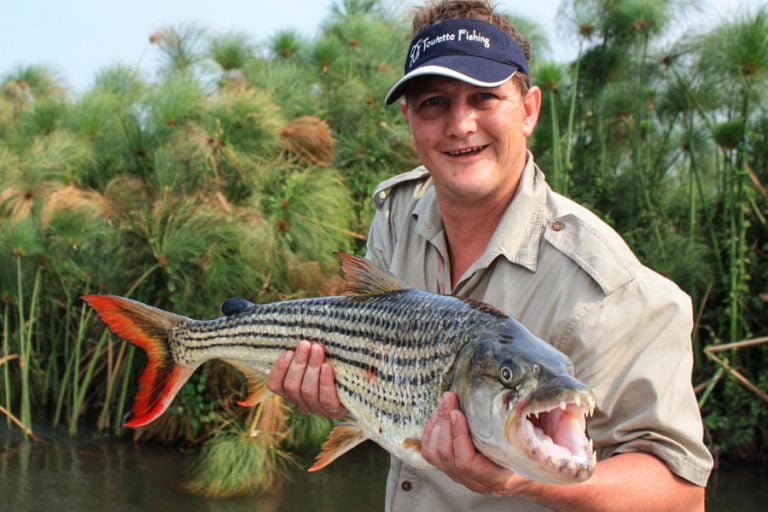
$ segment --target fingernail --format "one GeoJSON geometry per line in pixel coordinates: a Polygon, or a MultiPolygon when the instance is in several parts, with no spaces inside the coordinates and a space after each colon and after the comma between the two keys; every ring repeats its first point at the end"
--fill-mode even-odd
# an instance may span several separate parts
{"type": "Polygon", "coordinates": [[[311,347],[310,354],[310,362],[315,364],[319,363],[322,359],[323,352],[321,347],[314,345],[311,347]]]}
{"type": "Polygon", "coordinates": [[[448,406],[448,404],[447,399],[445,394],[443,394],[440,399],[438,406],[438,410],[440,413],[444,413],[448,406]]]}

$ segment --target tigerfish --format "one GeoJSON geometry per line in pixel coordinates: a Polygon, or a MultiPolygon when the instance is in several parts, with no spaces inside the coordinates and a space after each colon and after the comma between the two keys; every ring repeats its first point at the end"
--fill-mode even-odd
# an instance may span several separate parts
{"type": "Polygon", "coordinates": [[[421,468],[433,467],[421,456],[421,435],[428,420],[435,412],[444,391],[455,391],[477,449],[496,463],[526,477],[545,483],[563,484],[584,481],[593,474],[596,459],[591,440],[586,436],[586,418],[594,412],[595,400],[589,388],[574,377],[574,368],[568,357],[527,330],[520,322],[492,306],[466,298],[425,292],[407,287],[400,279],[364,259],[340,253],[345,282],[343,295],[290,300],[256,305],[242,299],[230,299],[221,306],[224,316],[211,320],[195,320],[114,295],[83,295],[114,334],[145,350],[148,356],[127,427],[141,427],[153,421],[164,412],[184,383],[203,362],[217,358],[238,367],[249,380],[249,396],[241,405],[255,405],[269,395],[263,379],[282,352],[294,349],[301,339],[321,342],[334,371],[339,398],[349,413],[330,433],[310,471],[317,471],[365,440],[371,440],[410,465],[421,468]]]}

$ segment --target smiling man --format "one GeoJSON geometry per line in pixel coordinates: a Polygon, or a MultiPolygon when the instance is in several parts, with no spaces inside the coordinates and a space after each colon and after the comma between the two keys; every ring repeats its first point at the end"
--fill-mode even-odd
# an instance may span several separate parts
{"type": "MultiPolygon", "coordinates": [[[[527,42],[487,1],[457,0],[430,4],[415,12],[414,36],[406,56],[404,75],[386,94],[387,104],[398,100],[423,166],[382,183],[374,195],[377,211],[369,233],[367,257],[416,288],[469,297],[497,306],[573,359],[577,377],[593,388],[598,408],[586,427],[600,459],[593,477],[583,484],[560,486],[530,481],[499,466],[476,451],[455,395],[446,392],[422,437],[422,455],[439,470],[418,470],[393,457],[387,484],[387,510],[538,510],[598,511],[605,510],[704,510],[704,490],[713,461],[702,441],[702,423],[691,384],[692,354],[690,341],[692,315],[690,299],[676,285],[641,264],[617,233],[588,210],[552,191],[526,145],[536,126],[542,93],[529,83],[527,42]]],[[[303,342],[274,366],[268,382],[271,389],[311,412],[340,418],[344,410],[336,395],[332,371],[320,345],[303,342]]]]}

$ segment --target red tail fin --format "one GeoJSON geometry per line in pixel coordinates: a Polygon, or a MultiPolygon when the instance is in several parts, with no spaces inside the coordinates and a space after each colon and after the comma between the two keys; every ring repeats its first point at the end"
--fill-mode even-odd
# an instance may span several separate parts
{"type": "Polygon", "coordinates": [[[149,306],[133,300],[117,296],[99,295],[87,295],[82,297],[99,315],[102,320],[114,334],[146,351],[148,362],[139,379],[139,389],[134,401],[132,418],[124,424],[129,427],[140,427],[152,422],[165,411],[179,390],[197,367],[177,365],[173,360],[168,341],[170,329],[179,322],[189,320],[184,317],[149,306]]]}

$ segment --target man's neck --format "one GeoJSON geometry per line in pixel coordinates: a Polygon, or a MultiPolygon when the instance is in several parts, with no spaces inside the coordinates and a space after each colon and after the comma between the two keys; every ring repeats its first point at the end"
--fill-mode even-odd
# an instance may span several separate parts
{"type": "Polygon", "coordinates": [[[450,254],[451,274],[451,288],[455,287],[464,274],[485,252],[494,233],[512,198],[475,204],[466,204],[454,203],[442,204],[438,201],[450,254]]]}

